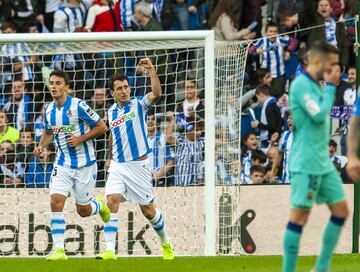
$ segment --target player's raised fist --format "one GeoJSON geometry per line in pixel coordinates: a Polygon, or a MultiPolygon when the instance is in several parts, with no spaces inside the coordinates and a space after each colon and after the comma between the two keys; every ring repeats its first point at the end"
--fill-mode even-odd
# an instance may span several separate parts
{"type": "Polygon", "coordinates": [[[42,148],[38,146],[39,147],[35,147],[34,151],[33,149],[33,154],[36,156],[40,156],[41,152],[42,154],[43,149],[44,148],[42,148]]]}
{"type": "Polygon", "coordinates": [[[139,66],[144,70],[146,71],[144,72],[148,72],[152,70],[156,70],[155,69],[150,59],[148,58],[141,58],[139,62],[139,66]]]}

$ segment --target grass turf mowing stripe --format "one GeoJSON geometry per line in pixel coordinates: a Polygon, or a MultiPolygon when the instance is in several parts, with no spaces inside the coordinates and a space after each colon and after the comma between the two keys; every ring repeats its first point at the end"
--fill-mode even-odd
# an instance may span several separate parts
{"type": "MultiPolygon", "coordinates": [[[[197,272],[235,272],[239,271],[256,272],[276,272],[281,271],[281,256],[266,256],[260,257],[256,256],[242,256],[240,257],[179,257],[172,261],[165,261],[160,258],[120,258],[117,260],[105,261],[86,258],[71,258],[67,261],[51,262],[46,262],[45,259],[4,258],[0,259],[0,271],[3,272],[111,272],[115,271],[126,272],[197,272]]],[[[360,271],[360,257],[357,255],[337,255],[334,259],[332,268],[332,272],[345,272],[360,271]]],[[[298,272],[309,272],[315,262],[315,257],[302,257],[299,259],[298,272]]]]}

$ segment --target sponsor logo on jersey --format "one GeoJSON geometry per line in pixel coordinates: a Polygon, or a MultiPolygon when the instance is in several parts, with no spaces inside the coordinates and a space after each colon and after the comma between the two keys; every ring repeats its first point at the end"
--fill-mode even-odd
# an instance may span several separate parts
{"type": "Polygon", "coordinates": [[[65,125],[61,126],[54,126],[53,129],[53,133],[58,134],[62,133],[66,134],[70,134],[75,132],[75,125],[65,125]]]}
{"type": "Polygon", "coordinates": [[[116,119],[110,123],[110,129],[112,129],[123,124],[128,121],[132,121],[135,117],[135,112],[133,111],[131,112],[123,115],[116,119]]]}

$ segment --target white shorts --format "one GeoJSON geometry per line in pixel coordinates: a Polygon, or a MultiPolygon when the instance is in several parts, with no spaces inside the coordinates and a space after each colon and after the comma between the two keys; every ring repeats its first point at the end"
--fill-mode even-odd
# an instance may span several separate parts
{"type": "Polygon", "coordinates": [[[120,194],[124,198],[133,202],[140,205],[147,205],[153,203],[154,199],[153,193],[152,178],[151,171],[147,160],[148,159],[140,161],[132,161],[123,163],[119,163],[111,159],[109,170],[109,175],[106,183],[105,190],[105,195],[120,194]]]}
{"type": "Polygon", "coordinates": [[[54,165],[49,187],[50,189],[50,194],[60,194],[69,197],[74,190],[75,195],[76,203],[80,205],[88,205],[93,197],[97,176],[97,165],[95,162],[93,165],[87,166],[82,167],[77,169],[73,169],[64,167],[58,165],[54,165]]]}

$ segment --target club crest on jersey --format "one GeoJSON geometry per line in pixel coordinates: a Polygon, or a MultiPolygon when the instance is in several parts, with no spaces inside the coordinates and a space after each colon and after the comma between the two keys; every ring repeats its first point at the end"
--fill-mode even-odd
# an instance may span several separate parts
{"type": "Polygon", "coordinates": [[[70,134],[75,132],[75,125],[65,125],[61,126],[54,126],[53,129],[53,133],[58,134],[62,133],[66,134],[70,134]]]}
{"type": "Polygon", "coordinates": [[[116,119],[110,123],[110,129],[112,129],[123,124],[124,123],[128,121],[132,121],[135,117],[135,112],[133,111],[127,114],[124,114],[120,117],[116,119]]]}
{"type": "Polygon", "coordinates": [[[71,110],[69,110],[68,109],[67,114],[70,118],[72,115],[72,114],[71,110]]]}

